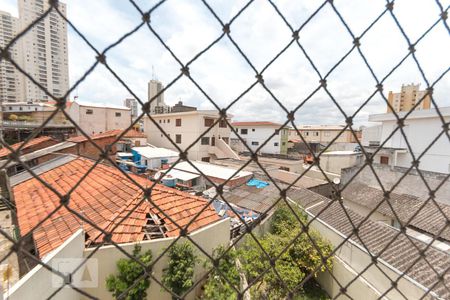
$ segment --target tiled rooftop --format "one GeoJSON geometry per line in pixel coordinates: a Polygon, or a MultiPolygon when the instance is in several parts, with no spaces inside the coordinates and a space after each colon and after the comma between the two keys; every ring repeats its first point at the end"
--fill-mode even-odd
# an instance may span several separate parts
{"type": "MultiPolygon", "coordinates": [[[[424,205],[424,200],[414,196],[406,194],[390,193],[390,198],[389,202],[394,210],[401,222],[406,223],[409,221],[409,226],[433,235],[440,236],[440,238],[450,241],[450,230],[448,227],[441,231],[447,223],[447,218],[450,218],[450,206],[445,204],[439,203],[440,210],[433,202],[429,201],[424,205]],[[417,215],[414,215],[423,204],[424,206],[417,215]],[[415,216],[410,222],[409,219],[413,216],[415,216]]],[[[342,195],[344,199],[366,207],[373,210],[384,198],[383,190],[366,185],[360,182],[352,182],[343,190],[342,195]]],[[[396,219],[395,215],[390,206],[384,201],[376,210],[380,213],[391,218],[396,219]]]]}
{"type": "MultiPolygon", "coordinates": [[[[32,147],[38,147],[40,143],[41,144],[55,139],[51,138],[53,137],[46,136],[42,136],[40,137],[34,138],[29,141],[25,145],[21,150],[23,151],[32,147]]],[[[12,152],[10,150],[6,148],[2,148],[1,150],[0,148],[0,158],[4,158],[12,152]]],[[[10,146],[15,150],[19,148],[24,142],[20,142],[12,145],[10,146]]]]}
{"type": "MultiPolygon", "coordinates": [[[[385,224],[364,219],[350,209],[346,208],[346,213],[339,203],[335,202],[324,210],[331,200],[314,192],[304,189],[297,191],[293,200],[305,208],[314,215],[320,214],[319,219],[345,236],[352,235],[353,228],[347,215],[355,226],[363,222],[363,225],[359,228],[358,235],[362,241],[354,235],[350,238],[353,242],[363,247],[363,243],[373,255],[379,255],[381,259],[401,272],[407,275],[424,286],[430,288],[438,281],[438,277],[436,273],[430,266],[440,273],[444,272],[450,265],[450,255],[431,247],[426,250],[425,257],[428,263],[420,255],[418,249],[424,249],[426,244],[413,238],[408,239],[404,234],[401,234],[391,241],[398,234],[398,230],[385,224]],[[385,247],[387,248],[380,256],[379,252],[385,247]],[[414,262],[415,264],[406,273],[406,271],[414,262]]],[[[444,281],[433,287],[433,291],[439,295],[442,299],[450,299],[450,291],[444,286],[449,286],[450,280],[450,274],[446,273],[444,277],[444,281]]]]}
{"type": "MultiPolygon", "coordinates": [[[[125,130],[119,129],[113,129],[115,130],[111,130],[101,133],[95,134],[88,136],[93,140],[100,139],[108,137],[117,137],[125,130]]],[[[126,138],[146,138],[146,135],[143,133],[134,129],[130,129],[121,137],[126,138]]],[[[87,141],[88,139],[84,135],[80,135],[68,139],[67,141],[78,143],[87,141]]]]}
{"type": "MultiPolygon", "coordinates": [[[[125,219],[114,231],[111,239],[117,243],[135,242],[146,239],[144,230],[147,220],[147,214],[154,215],[163,223],[165,236],[177,236],[180,232],[174,224],[147,201],[140,203],[143,197],[143,192],[123,174],[114,168],[103,164],[98,164],[72,193],[68,207],[83,215],[102,229],[111,230],[114,225],[125,219]],[[125,215],[137,205],[139,207],[126,219],[125,215]]],[[[13,188],[20,231],[22,236],[27,234],[59,205],[60,199],[34,177],[16,184],[13,188]]],[[[103,235],[97,230],[71,213],[64,206],[32,232],[40,258],[60,245],[79,228],[83,227],[87,234],[87,246],[103,241],[103,235]]],[[[152,191],[151,199],[175,222],[181,226],[185,226],[207,203],[204,199],[157,184],[152,191]]],[[[40,178],[64,195],[71,189],[94,164],[91,160],[80,158],[75,158],[40,174],[40,178]]],[[[207,207],[187,229],[191,232],[220,219],[212,207],[207,207]]],[[[143,186],[149,186],[153,183],[145,179],[131,174],[132,178],[143,186]]]]}

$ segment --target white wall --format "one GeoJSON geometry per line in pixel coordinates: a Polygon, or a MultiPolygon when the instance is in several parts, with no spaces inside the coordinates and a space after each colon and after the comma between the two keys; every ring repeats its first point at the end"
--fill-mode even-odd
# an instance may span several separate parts
{"type": "MultiPolygon", "coordinates": [[[[434,109],[413,112],[405,121],[405,126],[403,129],[416,159],[425,150],[442,131],[442,122],[438,117],[434,109]]],[[[420,160],[419,168],[422,170],[449,174],[450,170],[450,142],[446,135],[442,135],[436,142],[426,153],[420,160]]],[[[393,114],[383,114],[381,115],[373,115],[369,117],[369,121],[382,121],[381,139],[382,144],[397,126],[396,120],[393,114]]],[[[407,149],[407,144],[399,130],[385,143],[384,147],[393,148],[402,148],[407,149]]],[[[411,166],[412,158],[411,154],[398,154],[396,166],[405,167],[407,168],[411,166]]],[[[442,108],[441,111],[444,116],[445,122],[450,122],[450,108],[442,108]]],[[[401,118],[404,114],[403,112],[400,116],[401,118]]]]}
{"type": "MultiPolygon", "coordinates": [[[[204,125],[204,119],[205,117],[217,119],[219,117],[217,111],[195,111],[191,112],[173,113],[168,114],[152,115],[152,116],[158,124],[169,135],[173,142],[176,142],[176,135],[181,134],[181,143],[177,144],[183,151],[189,146],[204,132],[209,128],[204,125]],[[176,119],[182,119],[180,128],[176,126],[176,119]]],[[[230,127],[222,128],[218,124],[212,128],[205,136],[210,138],[210,145],[201,145],[200,140],[188,150],[188,158],[192,160],[200,160],[204,157],[210,157],[211,147],[211,138],[214,137],[217,145],[217,139],[225,137],[229,139],[230,133],[230,127]]],[[[146,116],[144,119],[144,132],[147,136],[147,142],[157,147],[161,147],[171,149],[177,151],[176,147],[165,137],[157,126],[146,116]]]]}
{"type": "Polygon", "coordinates": [[[129,127],[131,123],[131,110],[100,107],[88,106],[81,106],[77,103],[73,102],[69,110],[69,114],[77,123],[86,134],[95,134],[116,129],[125,129],[129,127]],[[86,110],[92,110],[93,114],[86,114],[86,110]],[[116,116],[116,113],[120,113],[120,116],[116,116]]]}
{"type": "Polygon", "coordinates": [[[161,160],[163,159],[167,159],[169,165],[175,162],[178,158],[178,156],[176,157],[155,158],[152,158],[150,159],[143,156],[141,156],[141,165],[146,165],[148,169],[157,169],[161,168],[161,160]]]}
{"type": "Polygon", "coordinates": [[[381,137],[382,125],[374,125],[376,126],[372,126],[363,128],[362,133],[362,137],[361,144],[364,146],[369,146],[370,144],[374,144],[374,142],[379,142],[381,141],[381,137]]]}
{"type": "MultiPolygon", "coordinates": [[[[270,136],[271,136],[278,127],[270,126],[272,127],[254,126],[234,126],[240,135],[245,141],[248,146],[252,151],[256,151],[266,140],[270,136]],[[241,129],[247,129],[247,134],[241,133],[241,129]],[[252,145],[252,141],[258,143],[258,145],[252,145]]],[[[274,154],[280,154],[281,148],[281,131],[280,134],[273,136],[259,152],[265,153],[274,154]],[[274,143],[278,143],[277,147],[274,143]]],[[[239,138],[231,131],[231,138],[235,139],[239,138]]],[[[242,146],[243,151],[248,151],[246,147],[242,146]]]]}
{"type": "MultiPolygon", "coordinates": [[[[5,293],[3,298],[12,300],[33,299],[46,299],[60,287],[53,282],[55,275],[40,264],[38,265],[30,271],[24,276],[10,289],[9,294],[5,293]]],[[[79,230],[60,246],[51,253],[44,257],[43,262],[55,269],[57,269],[58,263],[54,261],[60,259],[79,259],[83,258],[84,242],[84,232],[79,230]]],[[[80,299],[80,294],[71,288],[67,286],[57,293],[55,299],[62,299],[67,300],[76,299],[80,299]]],[[[77,273],[83,271],[82,267],[77,273]]]]}

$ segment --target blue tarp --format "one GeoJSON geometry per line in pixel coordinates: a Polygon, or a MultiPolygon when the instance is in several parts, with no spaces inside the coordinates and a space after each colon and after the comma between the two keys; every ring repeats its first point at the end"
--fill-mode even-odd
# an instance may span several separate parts
{"type": "Polygon", "coordinates": [[[247,182],[247,186],[255,186],[257,188],[263,188],[269,185],[269,183],[267,182],[256,179],[251,179],[247,182]]]}

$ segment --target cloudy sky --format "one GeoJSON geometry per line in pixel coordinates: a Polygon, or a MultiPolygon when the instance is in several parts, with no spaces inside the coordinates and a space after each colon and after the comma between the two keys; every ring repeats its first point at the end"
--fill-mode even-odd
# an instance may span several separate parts
{"type": "MultiPolygon", "coordinates": [[[[200,0],[172,0],[164,3],[151,14],[151,25],[182,62],[186,63],[221,35],[222,27],[200,0]]],[[[107,61],[114,70],[142,100],[147,100],[147,82],[154,77],[166,84],[172,81],[180,72],[180,66],[148,28],[144,27],[107,53],[107,61]]],[[[228,105],[255,81],[255,72],[226,36],[189,66],[191,75],[211,98],[221,107],[228,105]]],[[[267,0],[256,0],[231,24],[231,36],[259,72],[292,40],[292,33],[267,0]]],[[[99,51],[105,48],[138,25],[141,19],[139,12],[127,0],[66,0],[68,17],[99,51]]],[[[300,32],[300,42],[323,77],[352,48],[352,38],[330,5],[326,4],[300,32]]],[[[294,109],[318,87],[320,78],[295,42],[263,74],[265,83],[276,98],[289,110],[294,109]]],[[[326,79],[330,93],[349,116],[374,92],[376,83],[356,48],[326,79]]],[[[390,14],[386,12],[361,40],[361,49],[379,80],[385,77],[390,71],[408,52],[408,45],[390,14]]],[[[443,24],[439,23],[416,47],[416,55],[422,66],[426,77],[431,83],[450,67],[450,36],[443,24]]],[[[435,0],[398,0],[395,5],[394,12],[411,41],[415,41],[439,18],[440,10],[435,0]]],[[[285,121],[286,114],[269,93],[257,84],[229,110],[237,120],[256,120],[285,121]]],[[[100,64],[75,91],[81,100],[119,104],[131,94],[100,64]]],[[[359,36],[384,10],[386,2],[381,0],[334,1],[336,7],[355,36],[359,36]]],[[[297,124],[335,124],[344,122],[344,118],[327,94],[321,89],[299,109],[295,119],[297,124]]],[[[72,84],[95,62],[95,54],[73,30],[69,30],[69,58],[70,80],[72,84]]],[[[172,105],[178,101],[204,109],[213,108],[211,102],[184,76],[165,93],[166,102],[172,105]]],[[[286,1],[274,1],[291,26],[298,29],[321,5],[321,1],[286,1]]],[[[421,83],[422,87],[427,86],[411,55],[384,83],[386,95],[389,90],[398,91],[403,83],[421,83]]],[[[223,22],[227,23],[246,5],[246,1],[210,0],[209,4],[223,22]]],[[[368,114],[385,112],[386,105],[378,94],[356,116],[356,124],[366,124],[368,114]]],[[[450,73],[435,86],[435,98],[440,106],[450,106],[450,73]]],[[[0,9],[17,15],[16,0],[0,0],[0,9]]],[[[136,1],[142,10],[149,10],[157,1],[136,1]]],[[[440,0],[446,8],[450,0],[440,0]]]]}

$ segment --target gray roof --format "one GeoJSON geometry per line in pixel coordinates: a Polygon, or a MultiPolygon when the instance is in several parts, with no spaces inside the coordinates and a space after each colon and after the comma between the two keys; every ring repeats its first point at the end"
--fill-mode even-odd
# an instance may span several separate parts
{"type": "MultiPolygon", "coordinates": [[[[359,229],[358,234],[359,238],[354,235],[349,239],[367,249],[374,255],[379,255],[380,258],[396,269],[403,273],[420,257],[418,249],[424,249],[426,244],[412,237],[408,238],[403,234],[398,235],[393,242],[391,242],[398,233],[398,230],[383,223],[366,220],[348,208],[344,209],[338,202],[331,202],[331,200],[309,190],[302,190],[294,200],[308,211],[314,215],[320,214],[318,218],[319,219],[345,236],[351,235],[353,231],[353,227],[347,216],[347,213],[355,226],[363,222],[359,229]],[[379,253],[384,247],[388,247],[380,256],[379,253]]],[[[438,281],[438,277],[430,265],[437,271],[441,273],[450,266],[450,255],[429,246],[425,257],[429,264],[422,258],[405,274],[426,287],[431,287],[438,281]]],[[[445,299],[450,299],[450,292],[444,285],[450,286],[450,274],[447,273],[444,277],[444,283],[439,283],[432,289],[436,294],[445,299]]]]}
{"type": "MultiPolygon", "coordinates": [[[[244,184],[229,191],[223,193],[223,197],[229,202],[238,206],[258,212],[263,213],[267,211],[273,203],[277,201],[280,197],[280,192],[273,183],[269,183],[269,186],[264,187],[259,189],[254,186],[248,186],[244,184]]],[[[281,189],[283,185],[277,184],[281,189]]]]}
{"type": "MultiPolygon", "coordinates": [[[[69,162],[77,158],[77,156],[66,154],[62,154],[62,155],[50,160],[30,169],[37,175],[44,173],[69,162]]],[[[33,175],[27,171],[23,172],[10,177],[10,182],[11,186],[13,186],[33,178],[33,175]]]]}
{"type": "Polygon", "coordinates": [[[376,207],[384,198],[383,191],[377,188],[371,187],[359,182],[352,182],[341,192],[344,199],[372,209],[376,208],[376,211],[397,220],[395,213],[403,224],[409,222],[409,226],[438,237],[445,240],[450,241],[450,228],[446,228],[441,232],[442,228],[446,227],[447,218],[450,218],[450,206],[442,203],[438,204],[442,212],[438,208],[431,200],[426,202],[412,195],[392,193],[391,192],[389,202],[394,210],[394,212],[386,201],[376,207]],[[415,216],[415,214],[423,204],[425,206],[415,216]],[[413,217],[411,221],[408,220],[413,217]]]}

